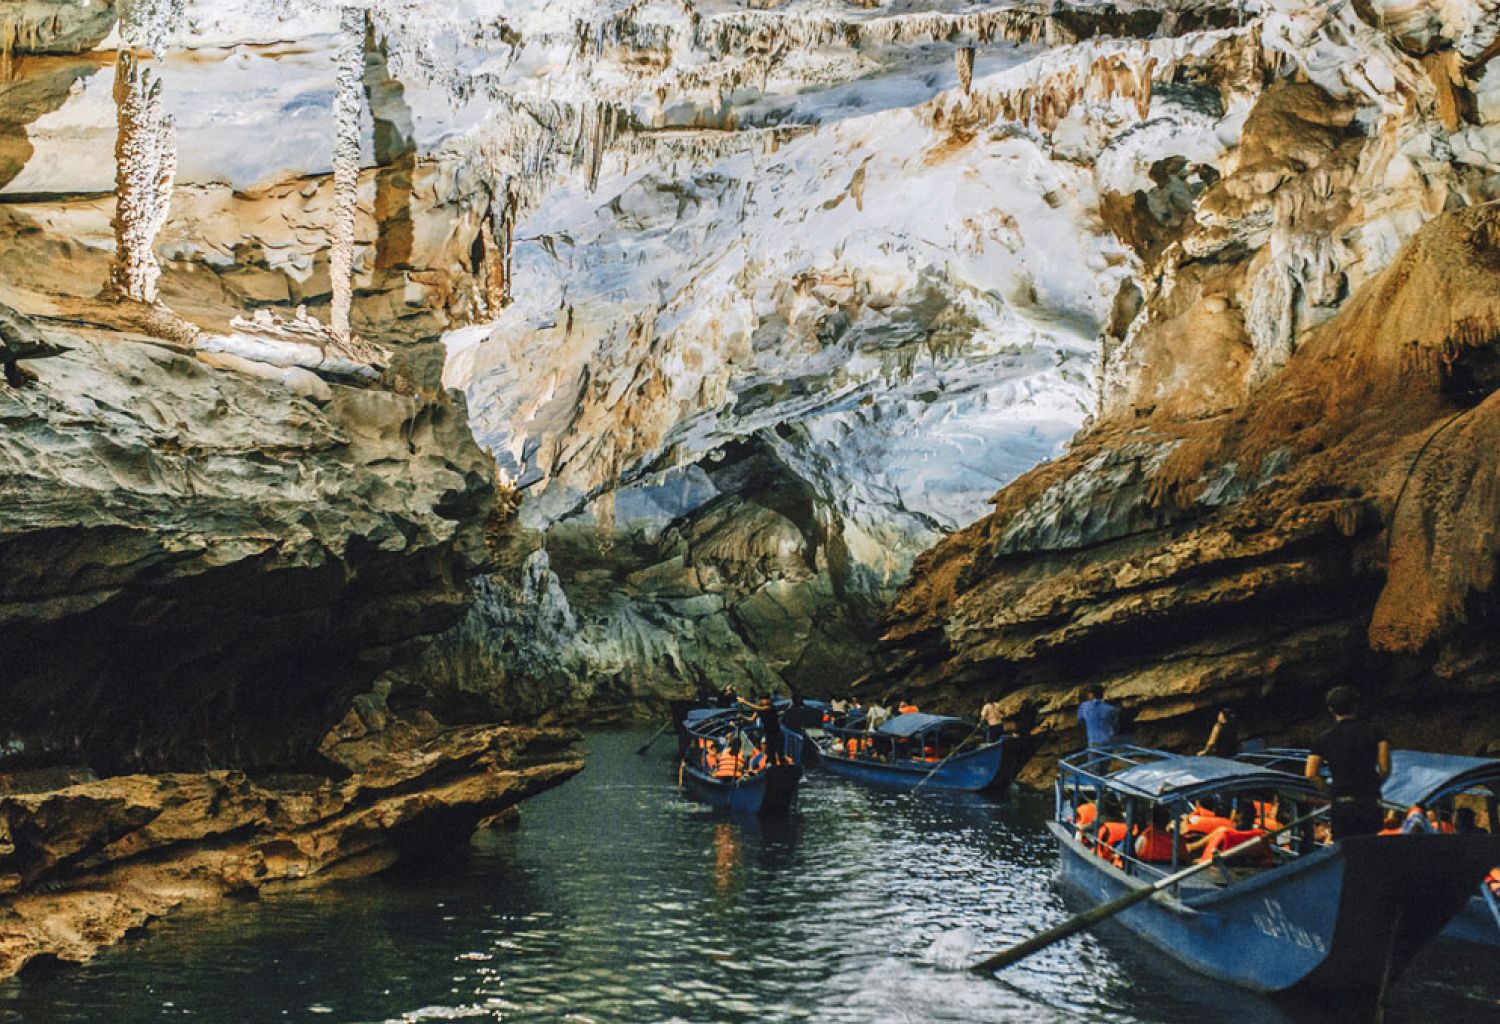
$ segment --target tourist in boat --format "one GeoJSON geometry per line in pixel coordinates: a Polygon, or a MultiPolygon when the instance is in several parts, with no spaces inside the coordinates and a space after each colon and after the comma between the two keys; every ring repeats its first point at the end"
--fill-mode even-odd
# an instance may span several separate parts
{"type": "Polygon", "coordinates": [[[1232,759],[1240,753],[1240,741],[1236,715],[1232,709],[1222,707],[1219,711],[1204,747],[1198,751],[1198,756],[1214,756],[1232,759]]]}
{"type": "Polygon", "coordinates": [[[1146,863],[1161,864],[1186,859],[1186,851],[1182,840],[1173,826],[1170,812],[1163,805],[1152,805],[1150,823],[1136,838],[1135,853],[1137,859],[1146,863]]]}
{"type": "Polygon", "coordinates": [[[1397,836],[1402,834],[1402,817],[1394,811],[1385,812],[1382,828],[1375,834],[1379,836],[1397,836]]]}
{"type": "Polygon", "coordinates": [[[1005,721],[1003,712],[998,700],[993,700],[984,704],[980,710],[979,715],[980,722],[986,727],[985,743],[997,741],[1003,734],[1005,721]]]}
{"type": "Polygon", "coordinates": [[[1181,831],[1186,835],[1208,836],[1217,830],[1235,826],[1232,818],[1223,814],[1218,798],[1210,797],[1194,805],[1193,811],[1183,820],[1181,831]]]}
{"type": "Polygon", "coordinates": [[[823,721],[823,716],[816,708],[806,705],[803,699],[799,694],[792,697],[791,706],[781,718],[781,723],[784,728],[799,732],[805,732],[811,729],[821,728],[823,721]]]}
{"type": "Polygon", "coordinates": [[[733,750],[731,740],[727,737],[723,742],[718,752],[713,773],[715,778],[726,781],[731,781],[738,778],[744,774],[745,763],[743,758],[737,751],[733,750]]]}
{"type": "Polygon", "coordinates": [[[1457,830],[1454,823],[1454,812],[1450,809],[1434,809],[1429,811],[1428,817],[1433,830],[1438,834],[1456,834],[1457,830]]]}
{"type": "Polygon", "coordinates": [[[1102,687],[1096,685],[1090,687],[1087,693],[1087,699],[1080,704],[1077,718],[1084,725],[1088,746],[1092,748],[1103,748],[1115,745],[1120,722],[1120,710],[1115,706],[1105,701],[1102,687]]]}
{"type": "Polygon", "coordinates": [[[1331,797],[1330,821],[1335,840],[1354,835],[1378,833],[1381,829],[1380,790],[1390,773],[1390,744],[1382,730],[1359,717],[1359,698],[1355,690],[1345,685],[1330,689],[1326,697],[1327,706],[1335,721],[1333,726],[1319,737],[1311,747],[1304,768],[1305,776],[1331,797]],[[1321,773],[1325,767],[1332,781],[1324,783],[1321,773]]]}
{"type": "Polygon", "coordinates": [[[1425,807],[1419,803],[1410,807],[1400,826],[1400,834],[1434,834],[1437,830],[1428,819],[1425,807]]]}
{"type": "Polygon", "coordinates": [[[873,702],[866,710],[865,717],[866,731],[873,733],[892,716],[890,711],[877,702],[873,702]]]}
{"type": "MultiPolygon", "coordinates": [[[[1190,854],[1197,854],[1199,860],[1210,860],[1214,856],[1266,835],[1266,830],[1258,827],[1256,821],[1256,811],[1253,802],[1245,801],[1237,805],[1229,827],[1221,827],[1202,839],[1188,845],[1187,849],[1190,854]]],[[[1261,866],[1274,865],[1274,854],[1268,844],[1262,844],[1260,851],[1252,853],[1250,861],[1241,863],[1257,863],[1261,866]]]]}
{"type": "Polygon", "coordinates": [[[1485,834],[1485,830],[1479,826],[1476,813],[1471,807],[1459,807],[1455,813],[1454,819],[1456,832],[1460,834],[1485,834]]]}
{"type": "Polygon", "coordinates": [[[897,713],[901,715],[919,713],[919,708],[908,699],[904,697],[899,700],[897,713]]]}

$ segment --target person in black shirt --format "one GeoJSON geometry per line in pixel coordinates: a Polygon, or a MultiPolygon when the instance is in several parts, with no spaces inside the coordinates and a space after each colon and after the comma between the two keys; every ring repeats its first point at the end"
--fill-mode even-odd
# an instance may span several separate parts
{"type": "Polygon", "coordinates": [[[1351,687],[1339,686],[1329,691],[1325,699],[1336,723],[1313,743],[1303,774],[1331,796],[1330,822],[1334,841],[1350,836],[1377,833],[1382,829],[1382,816],[1379,802],[1381,787],[1390,773],[1390,745],[1383,731],[1358,717],[1358,695],[1351,687]],[[1325,766],[1329,771],[1332,781],[1325,785],[1320,774],[1325,766]]]}
{"type": "Polygon", "coordinates": [[[1234,710],[1224,707],[1219,712],[1204,747],[1199,751],[1197,756],[1214,756],[1224,758],[1233,758],[1240,753],[1241,746],[1239,738],[1237,719],[1234,710]]]}
{"type": "Polygon", "coordinates": [[[800,695],[794,695],[792,699],[792,705],[781,718],[781,724],[787,729],[799,732],[805,732],[809,729],[822,727],[822,713],[815,708],[807,706],[800,695]]]}
{"type": "Polygon", "coordinates": [[[754,712],[759,721],[763,735],[764,751],[769,765],[781,764],[786,760],[784,741],[780,718],[772,697],[764,696],[757,703],[752,704],[741,699],[740,704],[754,712]]]}

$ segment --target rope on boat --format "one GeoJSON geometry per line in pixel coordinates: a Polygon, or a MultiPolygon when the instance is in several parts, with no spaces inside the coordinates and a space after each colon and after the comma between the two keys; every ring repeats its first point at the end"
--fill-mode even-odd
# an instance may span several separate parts
{"type": "Polygon", "coordinates": [[[967,969],[974,973],[989,974],[1015,963],[1118,914],[1199,873],[1267,843],[1276,836],[1328,813],[1329,808],[1325,806],[1300,817],[1284,826],[1221,853],[1215,853],[1211,860],[1204,861],[1098,906],[1063,923],[974,963],[967,969]]]}

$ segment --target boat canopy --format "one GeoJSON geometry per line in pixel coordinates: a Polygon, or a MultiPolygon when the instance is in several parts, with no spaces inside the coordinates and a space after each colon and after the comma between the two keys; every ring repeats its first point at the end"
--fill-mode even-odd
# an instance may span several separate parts
{"type": "Polygon", "coordinates": [[[1403,806],[1426,803],[1440,796],[1486,785],[1500,797],[1500,760],[1398,749],[1391,753],[1391,774],[1382,788],[1382,799],[1403,806]]]}
{"type": "Polygon", "coordinates": [[[690,727],[703,723],[709,719],[731,713],[735,709],[713,707],[715,708],[696,708],[688,710],[684,719],[684,724],[690,727]]]}
{"type": "Polygon", "coordinates": [[[908,737],[950,724],[954,724],[962,727],[969,725],[963,719],[920,713],[909,713],[890,718],[879,727],[878,732],[884,735],[898,737],[908,737]]]}
{"type": "Polygon", "coordinates": [[[1224,788],[1246,789],[1259,787],[1282,789],[1293,788],[1316,793],[1310,783],[1286,773],[1219,757],[1169,756],[1151,762],[1132,765],[1108,776],[1108,784],[1112,789],[1158,801],[1169,798],[1186,798],[1224,788]]]}

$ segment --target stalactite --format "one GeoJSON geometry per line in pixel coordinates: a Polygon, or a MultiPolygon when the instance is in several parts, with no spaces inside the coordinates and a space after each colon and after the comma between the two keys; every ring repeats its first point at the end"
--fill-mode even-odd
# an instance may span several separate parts
{"type": "Polygon", "coordinates": [[[513,178],[507,174],[495,189],[490,199],[489,208],[480,225],[480,242],[482,254],[479,269],[483,285],[481,300],[482,313],[493,317],[512,302],[513,257],[516,199],[513,178]]]}
{"type": "Polygon", "coordinates": [[[335,139],[332,223],[329,230],[332,297],[329,325],[337,338],[348,339],[351,335],[355,233],[360,165],[360,118],[362,107],[364,13],[359,7],[345,6],[340,11],[339,45],[336,60],[336,82],[334,102],[335,139]]]}
{"type": "Polygon", "coordinates": [[[143,303],[156,302],[161,271],[153,250],[155,238],[168,217],[177,164],[175,123],[163,110],[160,81],[135,54],[123,48],[118,55],[114,90],[118,127],[116,146],[116,206],[113,222],[117,250],[110,271],[110,291],[119,297],[143,303]]]}
{"type": "Polygon", "coordinates": [[[957,75],[961,90],[967,95],[971,92],[976,52],[975,46],[965,46],[956,50],[955,56],[957,75]]]}

